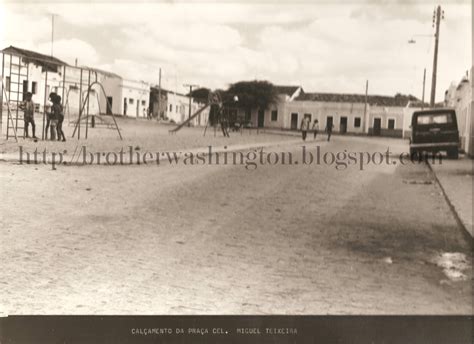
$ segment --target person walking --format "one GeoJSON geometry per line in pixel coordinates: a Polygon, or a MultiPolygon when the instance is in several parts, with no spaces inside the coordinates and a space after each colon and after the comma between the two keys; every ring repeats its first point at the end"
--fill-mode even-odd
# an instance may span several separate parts
{"type": "Polygon", "coordinates": [[[312,129],[313,131],[313,138],[315,141],[319,130],[319,124],[317,119],[315,119],[313,123],[312,129]]]}
{"type": "Polygon", "coordinates": [[[58,94],[54,99],[53,106],[53,110],[55,118],[57,121],[56,127],[57,135],[57,140],[60,141],[62,140],[64,143],[66,140],[65,135],[62,129],[62,125],[64,120],[64,117],[63,108],[61,104],[61,98],[58,94]]]}
{"type": "Polygon", "coordinates": [[[309,117],[305,116],[302,121],[300,126],[301,128],[302,133],[302,137],[303,141],[305,141],[307,136],[307,132],[310,128],[310,121],[309,117]]]}
{"type": "Polygon", "coordinates": [[[25,97],[24,108],[24,129],[25,137],[28,138],[29,136],[29,125],[31,122],[32,132],[32,138],[36,140],[37,138],[35,135],[35,123],[34,119],[35,105],[33,101],[32,100],[32,94],[31,92],[27,92],[25,97]]]}
{"type": "Polygon", "coordinates": [[[330,122],[328,122],[326,126],[325,130],[328,136],[327,135],[327,140],[329,143],[332,133],[332,129],[333,131],[334,125],[330,122]]]}

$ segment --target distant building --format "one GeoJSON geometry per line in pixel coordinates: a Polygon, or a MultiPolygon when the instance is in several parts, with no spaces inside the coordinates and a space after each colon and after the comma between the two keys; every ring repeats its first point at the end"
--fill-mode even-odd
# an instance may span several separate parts
{"type": "Polygon", "coordinates": [[[149,107],[150,89],[150,85],[142,81],[137,81],[122,79],[119,86],[121,94],[120,96],[121,100],[120,109],[120,113],[125,116],[139,118],[147,118],[148,114],[149,107]]]}
{"type": "MultiPolygon", "coordinates": [[[[189,118],[189,96],[162,88],[159,93],[157,87],[151,87],[151,98],[153,98],[153,114],[163,120],[172,122],[178,124],[183,122],[189,118]],[[158,103],[158,94],[161,94],[161,101],[158,103]]],[[[205,126],[207,123],[209,111],[207,108],[206,110],[196,117],[190,122],[190,126],[205,126]]],[[[206,104],[200,102],[196,99],[191,99],[191,116],[206,104]]]]}
{"type": "Polygon", "coordinates": [[[376,136],[383,136],[402,137],[404,122],[404,109],[411,102],[419,100],[412,96],[397,95],[393,97],[372,95],[367,95],[367,104],[365,95],[357,94],[315,93],[307,93],[299,86],[274,86],[278,96],[278,100],[275,104],[271,104],[268,109],[239,110],[244,112],[245,124],[250,123],[251,127],[269,128],[285,130],[299,130],[302,119],[308,116],[311,122],[318,120],[320,130],[324,130],[328,124],[333,125],[333,131],[339,133],[365,134],[376,136]]]}
{"type": "MultiPolygon", "coordinates": [[[[2,50],[3,81],[9,102],[22,101],[27,92],[31,92],[33,101],[37,104],[44,105],[50,92],[60,93],[62,80],[63,68],[67,63],[53,57],[28,50],[11,46],[2,50]]],[[[5,103],[5,96],[2,92],[1,97],[5,103]]],[[[42,107],[38,110],[42,111],[42,107]]]]}

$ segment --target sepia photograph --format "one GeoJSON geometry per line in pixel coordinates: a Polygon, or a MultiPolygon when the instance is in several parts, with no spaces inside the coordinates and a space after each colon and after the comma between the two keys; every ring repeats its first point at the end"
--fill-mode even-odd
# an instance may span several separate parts
{"type": "Polygon", "coordinates": [[[473,291],[473,166],[474,148],[472,2],[468,0],[350,0],[168,1],[0,0],[1,107],[0,120],[0,342],[29,344],[41,331],[50,332],[35,343],[126,343],[145,340],[162,343],[327,343],[358,343],[347,338],[369,331],[363,343],[407,343],[407,335],[425,328],[412,343],[472,343],[473,291]],[[116,322],[108,333],[124,331],[129,338],[74,339],[66,333],[81,326],[77,316],[116,322]],[[135,316],[162,316],[156,322],[135,316]],[[55,324],[58,338],[43,321],[55,324]],[[334,322],[329,332],[324,321],[334,322]]]}

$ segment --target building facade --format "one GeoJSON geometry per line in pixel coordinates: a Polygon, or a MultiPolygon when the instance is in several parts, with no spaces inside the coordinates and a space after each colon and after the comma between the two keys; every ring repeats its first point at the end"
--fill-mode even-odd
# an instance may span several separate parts
{"type": "Polygon", "coordinates": [[[122,79],[120,84],[121,100],[121,107],[120,112],[125,116],[139,118],[148,118],[150,91],[150,86],[148,83],[141,81],[137,81],[122,79]]]}
{"type": "Polygon", "coordinates": [[[278,101],[270,105],[267,110],[255,109],[245,111],[244,117],[249,120],[250,126],[255,127],[288,130],[299,130],[303,118],[308,117],[312,124],[317,119],[320,131],[331,125],[334,133],[347,134],[345,133],[378,136],[402,137],[403,133],[405,107],[412,101],[416,101],[416,97],[399,95],[393,97],[383,96],[348,94],[322,93],[305,93],[300,86],[275,86],[278,96],[278,101]]]}
{"type": "Polygon", "coordinates": [[[473,98],[472,71],[472,67],[471,69],[470,77],[467,72],[466,74],[459,83],[451,85],[445,94],[445,106],[447,107],[454,108],[456,112],[461,144],[461,149],[472,157],[473,155],[473,98]]]}

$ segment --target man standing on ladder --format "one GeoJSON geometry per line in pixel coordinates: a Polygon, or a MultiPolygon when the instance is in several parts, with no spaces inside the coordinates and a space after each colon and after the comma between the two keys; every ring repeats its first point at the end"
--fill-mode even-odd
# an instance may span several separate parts
{"type": "Polygon", "coordinates": [[[33,101],[32,100],[32,93],[27,91],[26,95],[26,99],[24,105],[24,123],[25,137],[28,138],[29,136],[28,132],[29,126],[30,122],[31,123],[32,129],[32,138],[36,140],[37,138],[35,135],[35,123],[34,119],[35,105],[33,101]]]}

